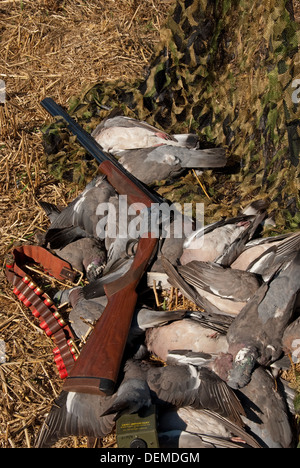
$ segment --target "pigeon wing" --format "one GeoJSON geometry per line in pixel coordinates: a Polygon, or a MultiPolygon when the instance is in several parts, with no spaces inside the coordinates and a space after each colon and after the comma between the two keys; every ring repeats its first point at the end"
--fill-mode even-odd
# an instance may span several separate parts
{"type": "Polygon", "coordinates": [[[100,397],[96,395],[82,394],[62,391],[58,398],[54,402],[49,413],[44,422],[35,445],[36,448],[47,448],[55,444],[58,440],[72,435],[77,436],[83,436],[99,438],[103,437],[111,432],[114,426],[113,415],[103,417],[99,417],[105,407],[106,401],[105,397],[100,397]]]}

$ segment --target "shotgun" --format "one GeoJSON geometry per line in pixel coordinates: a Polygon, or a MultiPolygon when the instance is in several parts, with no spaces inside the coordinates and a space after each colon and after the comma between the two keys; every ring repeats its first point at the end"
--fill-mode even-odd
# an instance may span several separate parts
{"type": "MultiPolygon", "coordinates": [[[[117,380],[130,327],[137,300],[136,288],[156,252],[158,244],[158,237],[151,236],[151,232],[147,232],[139,239],[136,253],[130,269],[120,278],[104,286],[105,292],[108,299],[108,303],[81,352],[78,358],[66,379],[63,388],[66,391],[106,395],[112,395],[117,380]]],[[[104,152],[100,145],[62,108],[51,98],[45,98],[40,104],[53,116],[59,116],[63,118],[69,130],[76,136],[78,141],[90,155],[94,157],[99,163],[99,170],[105,175],[110,183],[120,195],[127,195],[128,204],[142,203],[150,210],[153,203],[161,203],[161,199],[158,195],[153,193],[113,158],[104,152]]]]}

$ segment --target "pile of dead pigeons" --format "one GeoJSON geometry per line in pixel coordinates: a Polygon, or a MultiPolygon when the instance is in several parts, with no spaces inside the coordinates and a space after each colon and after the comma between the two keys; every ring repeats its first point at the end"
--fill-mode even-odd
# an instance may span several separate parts
{"type": "MultiPolygon", "coordinates": [[[[268,220],[268,205],[263,200],[256,200],[233,219],[223,219],[192,232],[184,238],[164,238],[139,290],[139,297],[125,352],[126,362],[121,371],[121,383],[111,397],[63,391],[53,405],[39,434],[36,447],[50,447],[60,439],[72,435],[102,438],[114,430],[118,414],[137,412],[152,404],[156,404],[158,440],[161,448],[291,448],[297,445],[294,423],[293,391],[280,376],[280,371],[290,367],[290,355],[295,363],[300,355],[300,324],[298,299],[300,287],[300,232],[266,238],[260,237],[261,228],[268,220]],[[153,280],[164,290],[175,288],[186,298],[194,303],[197,310],[154,310],[146,300],[153,280]],[[155,362],[150,356],[158,358],[155,362]]],[[[56,292],[55,301],[70,305],[69,323],[79,341],[103,313],[107,303],[103,285],[123,276],[133,262],[137,240],[123,235],[114,238],[99,236],[99,222],[107,232],[116,218],[98,210],[99,204],[106,203],[118,210],[118,194],[103,176],[99,175],[89,183],[80,195],[63,210],[44,201],[40,202],[51,222],[43,240],[44,245],[84,273],[88,282],[85,286],[56,292]]],[[[223,149],[199,150],[196,135],[169,135],[142,122],[118,115],[105,119],[93,132],[94,137],[106,152],[114,155],[125,168],[145,184],[169,177],[176,177],[189,167],[198,170],[226,166],[226,157],[223,149]]]]}

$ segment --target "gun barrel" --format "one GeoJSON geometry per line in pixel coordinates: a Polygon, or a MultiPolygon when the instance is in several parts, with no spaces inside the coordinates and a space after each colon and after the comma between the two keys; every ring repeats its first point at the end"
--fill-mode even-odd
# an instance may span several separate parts
{"type": "Polygon", "coordinates": [[[152,192],[141,182],[126,170],[122,165],[118,163],[116,159],[104,152],[101,147],[92,136],[77,123],[66,111],[51,98],[46,98],[41,101],[42,106],[51,116],[59,116],[63,118],[69,130],[76,136],[78,141],[81,145],[89,154],[95,158],[100,165],[106,161],[108,161],[126,176],[138,188],[143,191],[146,196],[154,203],[161,203],[163,200],[159,195],[152,192]]]}

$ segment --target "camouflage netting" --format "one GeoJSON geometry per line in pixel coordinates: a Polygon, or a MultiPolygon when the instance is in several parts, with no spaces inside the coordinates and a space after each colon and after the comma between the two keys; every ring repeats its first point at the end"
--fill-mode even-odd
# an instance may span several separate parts
{"type": "MultiPolygon", "coordinates": [[[[300,221],[299,198],[299,164],[300,134],[299,105],[292,102],[293,80],[300,78],[298,44],[299,40],[299,25],[294,21],[292,1],[276,0],[248,2],[244,0],[177,0],[171,11],[167,24],[161,32],[161,42],[144,81],[128,83],[98,83],[70,100],[69,112],[90,132],[109,112],[102,107],[121,107],[125,114],[147,121],[171,133],[196,132],[199,136],[203,147],[226,146],[228,154],[228,164],[225,170],[207,171],[200,178],[209,195],[209,199],[203,192],[192,171],[171,184],[163,181],[157,185],[157,190],[172,201],[196,201],[205,203],[205,221],[209,222],[222,216],[235,215],[240,208],[255,199],[268,197],[271,201],[270,210],[276,212],[277,231],[291,231],[299,228],[300,221]]],[[[50,172],[57,177],[69,178],[78,184],[95,174],[97,165],[86,158],[85,152],[64,129],[52,125],[45,130],[45,141],[48,154],[45,158],[50,172]]]]}

